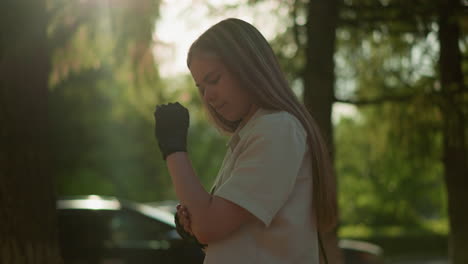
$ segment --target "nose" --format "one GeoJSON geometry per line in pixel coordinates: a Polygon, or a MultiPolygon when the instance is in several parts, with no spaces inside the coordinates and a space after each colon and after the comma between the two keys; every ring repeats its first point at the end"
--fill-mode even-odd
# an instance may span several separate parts
{"type": "Polygon", "coordinates": [[[214,90],[214,89],[205,88],[204,92],[203,97],[205,101],[211,104],[216,101],[217,94],[216,93],[214,90]]]}

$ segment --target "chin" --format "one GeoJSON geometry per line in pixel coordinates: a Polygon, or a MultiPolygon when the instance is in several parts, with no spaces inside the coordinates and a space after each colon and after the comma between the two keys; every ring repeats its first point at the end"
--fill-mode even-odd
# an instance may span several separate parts
{"type": "Polygon", "coordinates": [[[230,122],[234,122],[237,120],[234,118],[223,116],[224,118],[225,119],[230,122]]]}
{"type": "Polygon", "coordinates": [[[220,115],[224,117],[223,118],[230,122],[233,122],[240,121],[241,118],[239,117],[237,118],[232,116],[222,115],[222,114],[220,115]]]}

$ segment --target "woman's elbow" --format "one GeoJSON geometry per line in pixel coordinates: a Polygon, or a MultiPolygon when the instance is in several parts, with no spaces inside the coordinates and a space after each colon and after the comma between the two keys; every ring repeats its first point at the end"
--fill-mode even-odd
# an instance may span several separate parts
{"type": "Polygon", "coordinates": [[[222,239],[224,236],[224,232],[223,234],[222,230],[218,229],[213,225],[208,225],[206,226],[201,228],[197,228],[194,230],[194,234],[198,241],[203,244],[209,244],[213,242],[222,239]]]}
{"type": "Polygon", "coordinates": [[[199,241],[199,243],[207,245],[210,244],[210,241],[204,237],[198,236],[196,236],[198,241],[199,241]]]}
{"type": "Polygon", "coordinates": [[[192,231],[194,235],[201,244],[209,244],[212,240],[211,238],[212,236],[209,231],[202,230],[198,229],[192,231]]]}

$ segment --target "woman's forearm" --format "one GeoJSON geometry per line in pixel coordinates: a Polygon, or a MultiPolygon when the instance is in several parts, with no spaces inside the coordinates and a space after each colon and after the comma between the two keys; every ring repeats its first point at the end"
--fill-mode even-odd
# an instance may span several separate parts
{"type": "Polygon", "coordinates": [[[177,152],[169,155],[166,160],[169,172],[170,173],[176,194],[180,202],[188,208],[191,216],[191,227],[193,232],[197,238],[202,235],[204,229],[204,225],[207,221],[208,212],[212,197],[203,187],[193,168],[190,160],[186,152],[177,152]]]}

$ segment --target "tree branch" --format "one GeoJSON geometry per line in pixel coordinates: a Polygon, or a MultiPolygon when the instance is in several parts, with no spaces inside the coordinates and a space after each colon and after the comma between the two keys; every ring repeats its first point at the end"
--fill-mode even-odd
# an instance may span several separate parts
{"type": "MultiPolygon", "coordinates": [[[[412,93],[400,95],[387,95],[375,98],[365,99],[348,99],[338,98],[334,96],[333,102],[351,104],[358,106],[366,106],[379,104],[389,102],[400,103],[404,103],[409,101],[416,97],[421,95],[421,93],[414,92],[416,93],[412,93]]],[[[452,91],[432,91],[424,94],[424,96],[433,97],[443,97],[459,95],[468,93],[468,89],[463,86],[456,90],[452,91]]]]}
{"type": "Polygon", "coordinates": [[[376,98],[368,99],[348,99],[334,98],[334,102],[357,105],[358,106],[363,106],[374,105],[383,103],[388,102],[396,102],[401,103],[410,101],[412,98],[416,96],[416,94],[410,94],[406,95],[392,95],[384,96],[376,98]]]}

